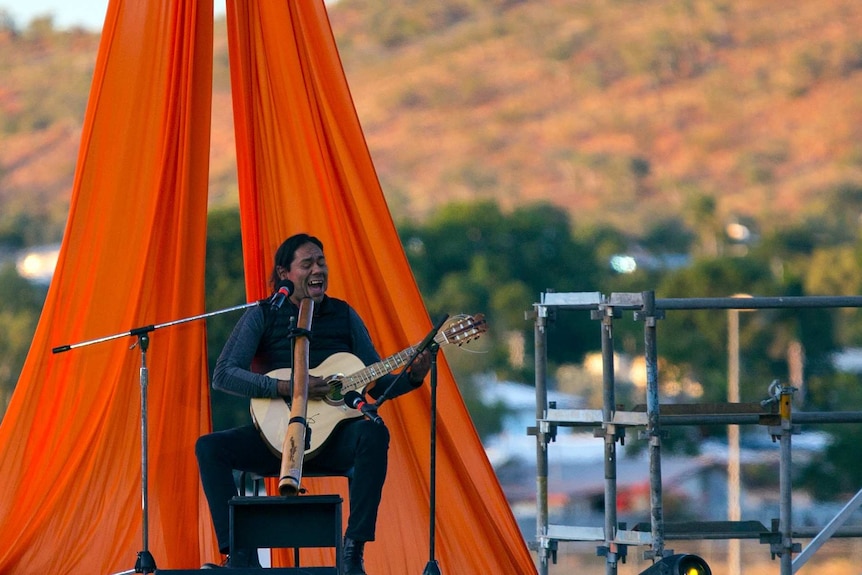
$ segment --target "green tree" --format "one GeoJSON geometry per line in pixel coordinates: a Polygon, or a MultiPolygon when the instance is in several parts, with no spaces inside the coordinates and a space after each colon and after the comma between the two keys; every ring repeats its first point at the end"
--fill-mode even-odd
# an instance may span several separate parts
{"type": "MultiPolygon", "coordinates": [[[[246,303],[241,231],[238,208],[213,209],[208,215],[205,279],[206,283],[206,307],[208,312],[223,310],[246,303]]],[[[217,430],[249,423],[248,400],[219,392],[213,392],[211,396],[213,428],[217,430]]],[[[218,356],[241,312],[234,311],[213,316],[207,319],[207,345],[209,372],[211,377],[218,356]]]]}
{"type": "MultiPolygon", "coordinates": [[[[660,355],[677,367],[682,369],[682,373],[700,383],[705,392],[704,400],[721,401],[726,400],[726,354],[715,351],[727,349],[727,313],[723,310],[669,310],[658,325],[658,347],[660,355]]],[[[658,298],[727,297],[739,293],[765,296],[777,294],[779,286],[775,284],[769,271],[761,263],[750,258],[719,258],[698,260],[690,267],[667,274],[656,291],[658,298]]],[[[746,358],[764,358],[768,342],[761,339],[778,314],[762,309],[741,322],[741,343],[746,352],[746,358]]],[[[752,369],[747,369],[746,374],[753,374],[752,369]]],[[[766,384],[771,380],[766,376],[766,384]]]]}
{"type": "Polygon", "coordinates": [[[13,263],[0,266],[0,420],[5,412],[29,350],[45,294],[45,289],[30,283],[19,275],[13,263]]]}
{"type": "MultiPolygon", "coordinates": [[[[825,247],[813,249],[805,264],[803,282],[806,293],[813,295],[853,296],[862,293],[862,242],[851,245],[844,244],[832,247],[825,247]]],[[[862,311],[858,308],[845,308],[834,311],[837,343],[847,346],[857,346],[862,339],[862,311]]]]}
{"type": "MultiPolygon", "coordinates": [[[[465,311],[484,313],[488,318],[496,351],[494,368],[498,373],[511,374],[512,369],[505,352],[506,339],[497,336],[520,332],[524,341],[532,341],[532,324],[524,316],[538,300],[541,293],[550,290],[561,292],[597,291],[600,274],[593,252],[576,239],[567,213],[559,208],[543,203],[520,207],[505,215],[494,201],[481,201],[474,203],[455,203],[442,207],[423,227],[407,224],[400,227],[402,241],[431,315],[465,311]]],[[[556,362],[569,361],[600,345],[596,336],[597,328],[566,313],[554,319],[552,328],[557,335],[549,340],[549,360],[556,362]]]]}

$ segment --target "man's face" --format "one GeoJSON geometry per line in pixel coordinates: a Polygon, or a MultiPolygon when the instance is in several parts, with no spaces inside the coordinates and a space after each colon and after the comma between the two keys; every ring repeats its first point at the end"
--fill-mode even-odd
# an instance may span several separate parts
{"type": "Polygon", "coordinates": [[[318,304],[322,300],[328,285],[328,269],[323,251],[316,244],[308,242],[299,247],[295,253],[289,269],[279,268],[279,275],[281,279],[290,279],[296,288],[290,299],[298,305],[303,298],[308,297],[318,304]]]}

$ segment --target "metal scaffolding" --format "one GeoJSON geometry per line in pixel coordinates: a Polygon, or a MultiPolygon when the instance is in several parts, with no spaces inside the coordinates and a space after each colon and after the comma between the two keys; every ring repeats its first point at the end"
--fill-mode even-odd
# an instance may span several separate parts
{"type": "Polygon", "coordinates": [[[536,425],[527,431],[536,438],[537,475],[536,480],[537,538],[533,546],[538,555],[540,575],[548,575],[549,564],[556,561],[559,541],[599,542],[598,555],[605,557],[606,575],[616,575],[618,562],[626,556],[628,546],[647,546],[643,558],[657,560],[669,554],[665,547],[665,540],[759,539],[780,562],[780,575],[793,575],[830,536],[862,537],[862,528],[842,528],[848,517],[862,505],[862,489],[819,533],[794,528],[792,524],[791,437],[802,423],[862,423],[862,412],[793,413],[791,405],[794,387],[774,381],[770,386],[768,397],[759,403],[728,403],[685,405],[660,404],[656,336],[656,326],[667,310],[698,310],[717,309],[734,310],[862,307],[862,297],[801,296],[797,297],[703,298],[656,299],[654,292],[602,294],[598,292],[557,293],[544,292],[527,317],[534,320],[535,360],[536,425]],[[780,446],[779,469],[779,515],[768,528],[758,521],[699,521],[674,524],[665,522],[663,517],[661,463],[662,427],[695,424],[737,425],[752,424],[764,425],[780,446]],[[550,524],[548,508],[548,447],[555,437],[558,426],[593,428],[604,444],[604,527],[582,527],[550,524]],[[558,409],[547,400],[547,327],[557,310],[585,310],[600,324],[603,377],[602,409],[558,409]],[[628,427],[644,428],[644,436],[648,441],[650,499],[650,522],[628,529],[617,521],[617,476],[616,447],[628,427]],[[644,323],[644,348],[646,371],[646,404],[627,411],[618,410],[615,399],[613,323],[625,311],[632,311],[636,320],[644,323]],[[795,539],[812,539],[804,550],[795,539]]]}

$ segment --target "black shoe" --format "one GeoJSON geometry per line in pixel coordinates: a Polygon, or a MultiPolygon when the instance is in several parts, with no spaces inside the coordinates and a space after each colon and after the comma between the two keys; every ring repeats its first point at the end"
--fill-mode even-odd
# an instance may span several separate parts
{"type": "Polygon", "coordinates": [[[229,556],[228,556],[219,564],[212,563],[208,562],[203,564],[200,569],[216,569],[225,568],[228,566],[229,556]]]}
{"type": "Polygon", "coordinates": [[[257,549],[238,549],[232,554],[226,557],[222,564],[206,563],[202,565],[201,569],[237,568],[261,568],[257,552],[257,549]]]}
{"type": "Polygon", "coordinates": [[[344,575],[367,575],[364,569],[363,557],[365,541],[355,541],[349,538],[345,538],[343,544],[343,564],[342,566],[344,575]]]}

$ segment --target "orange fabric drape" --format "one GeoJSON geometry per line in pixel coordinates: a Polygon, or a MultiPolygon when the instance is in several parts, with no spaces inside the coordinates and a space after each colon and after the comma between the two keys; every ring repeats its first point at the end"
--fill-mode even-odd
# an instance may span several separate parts
{"type": "MultiPolygon", "coordinates": [[[[0,574],[112,573],[133,568],[143,546],[140,354],[135,337],[124,337],[52,355],[53,347],[83,342],[204,312],[204,273],[211,100],[213,5],[192,0],[110,1],[82,135],[69,215],[58,264],[27,359],[0,430],[0,574]]],[[[160,568],[170,564],[197,568],[216,548],[200,487],[193,449],[195,439],[210,428],[204,322],[192,322],[152,332],[147,356],[148,386],[149,547],[160,568]]]]}
{"type": "MultiPolygon", "coordinates": [[[[227,8],[246,281],[250,298],[264,297],[275,249],[286,236],[303,230],[323,239],[330,268],[330,294],[349,300],[363,316],[382,355],[389,355],[417,342],[432,328],[383,196],[357,118],[322,1],[278,2],[228,0],[227,8]]],[[[464,574],[494,573],[527,574],[536,570],[441,353],[438,383],[438,460],[435,555],[445,572],[464,574]]],[[[378,523],[378,544],[367,545],[366,560],[369,573],[399,575],[421,572],[429,557],[430,392],[427,386],[385,405],[380,412],[391,430],[390,468],[378,523]]],[[[344,480],[309,480],[314,492],[344,491],[344,480]]],[[[306,552],[311,563],[328,564],[325,551],[306,552]]],[[[282,554],[276,561],[286,565],[290,560],[282,554]]]]}
{"type": "MultiPolygon", "coordinates": [[[[212,5],[205,0],[110,0],[77,162],[70,213],[56,272],[19,382],[0,429],[0,574],[112,573],[132,569],[142,543],[141,480],[141,355],[129,330],[202,314],[212,69],[212,5]],[[51,348],[113,336],[119,336],[54,355],[51,348]]],[[[264,296],[274,249],[288,234],[306,230],[323,238],[332,271],[331,293],[352,302],[366,321],[379,350],[386,356],[419,341],[431,326],[381,192],[350,97],[322,0],[282,1],[227,0],[247,293],[250,300],[264,296]]],[[[208,511],[200,487],[193,449],[195,438],[211,429],[204,323],[198,320],[153,331],[148,352],[148,547],[160,569],[188,569],[218,557],[208,511]]],[[[476,434],[444,358],[440,354],[436,558],[445,572],[525,574],[536,570],[476,434]]],[[[392,431],[390,468],[375,542],[367,548],[367,565],[376,575],[418,573],[428,559],[430,427],[428,386],[385,405],[380,412],[392,431]]],[[[312,492],[344,491],[343,480],[326,479],[307,482],[312,492]]],[[[303,552],[303,560],[331,564],[328,550],[303,552]]]]}

